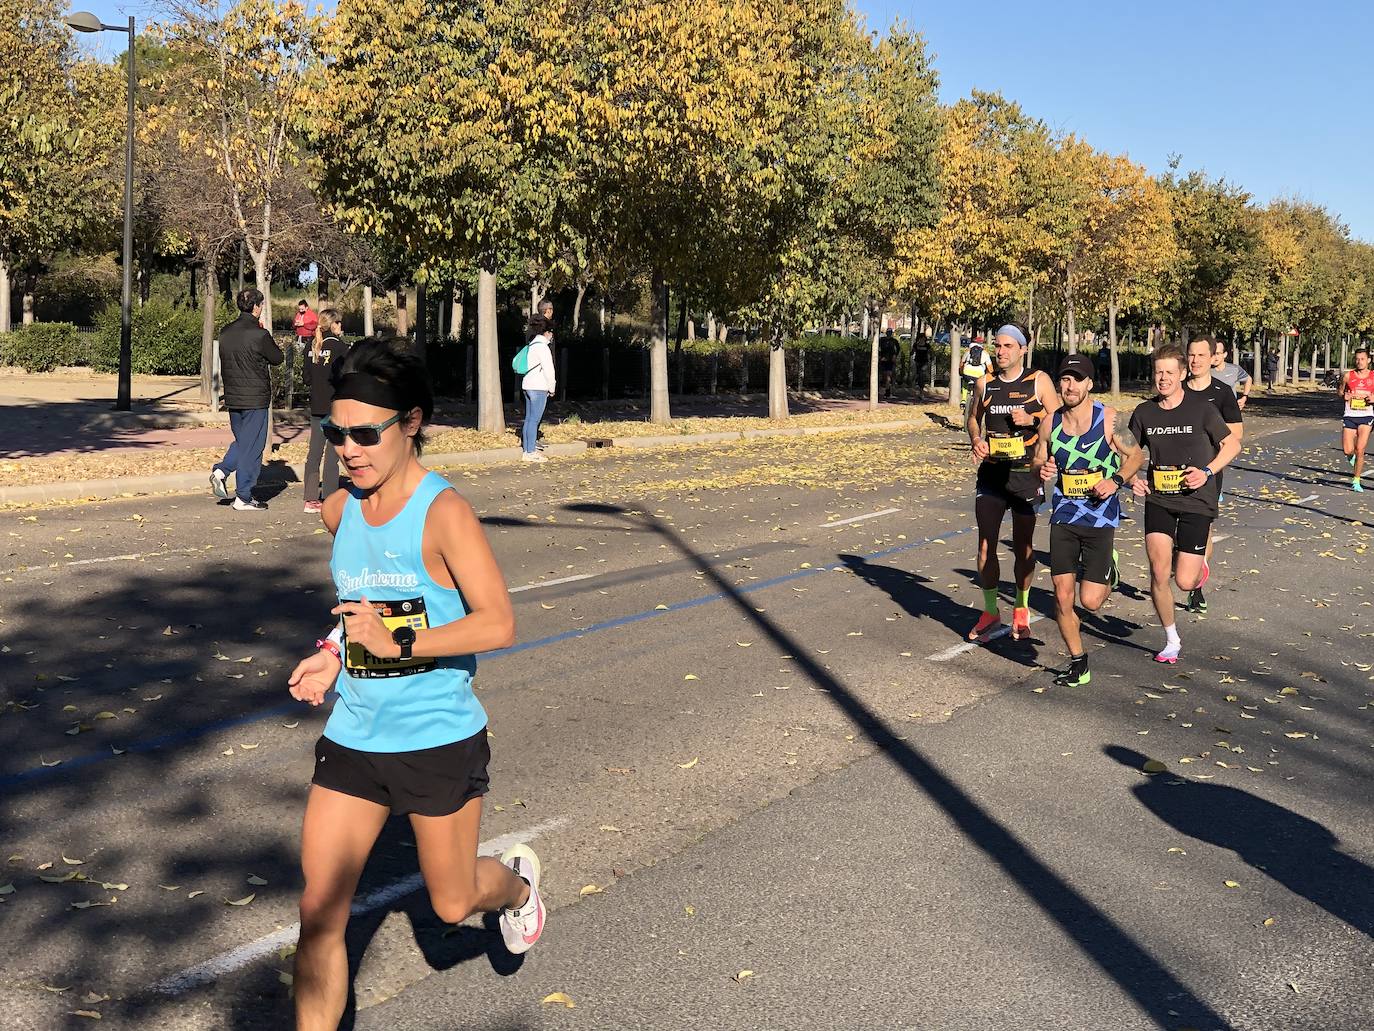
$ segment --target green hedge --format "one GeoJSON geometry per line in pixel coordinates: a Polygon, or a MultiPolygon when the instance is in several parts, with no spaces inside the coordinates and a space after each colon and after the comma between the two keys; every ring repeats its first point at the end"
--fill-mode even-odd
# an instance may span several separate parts
{"type": "Polygon", "coordinates": [[[48,372],[60,366],[78,364],[79,342],[76,327],[69,323],[35,323],[25,326],[16,327],[12,332],[0,336],[0,364],[20,367],[29,372],[48,372]]]}
{"type": "MultiPolygon", "coordinates": [[[[200,371],[202,315],[199,309],[175,306],[158,297],[132,310],[132,372],[146,375],[194,375],[200,371]]],[[[96,317],[97,341],[91,352],[90,359],[92,367],[101,372],[117,371],[121,327],[120,306],[109,305],[96,317]]]]}

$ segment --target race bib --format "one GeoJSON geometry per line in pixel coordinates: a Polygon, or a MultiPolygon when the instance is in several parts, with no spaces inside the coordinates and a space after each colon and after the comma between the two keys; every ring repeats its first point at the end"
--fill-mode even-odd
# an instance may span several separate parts
{"type": "Polygon", "coordinates": [[[1151,485],[1154,492],[1167,495],[1173,495],[1182,494],[1187,488],[1184,483],[1185,467],[1173,466],[1151,466],[1151,485]]]}
{"type": "MultiPolygon", "coordinates": [[[[345,669],[351,676],[362,679],[408,676],[433,670],[436,665],[435,659],[414,657],[408,660],[399,658],[380,658],[371,654],[360,644],[348,641],[345,636],[344,659],[345,669]]],[[[392,631],[403,626],[409,626],[418,631],[430,628],[423,598],[388,601],[368,601],[381,616],[387,630],[392,631]]]]}
{"type": "Polygon", "coordinates": [[[1063,472],[1060,476],[1060,492],[1064,497],[1072,499],[1082,499],[1088,497],[1093,486],[1102,479],[1100,473],[1091,472],[1063,472]]]}
{"type": "Polygon", "coordinates": [[[1363,410],[1369,408],[1369,403],[1367,398],[1353,397],[1349,401],[1349,405],[1352,410],[1363,410]]]}
{"type": "Polygon", "coordinates": [[[1024,438],[1014,435],[989,434],[987,439],[989,448],[989,457],[996,460],[1005,461],[1015,461],[1024,460],[1026,456],[1026,447],[1024,438]]]}

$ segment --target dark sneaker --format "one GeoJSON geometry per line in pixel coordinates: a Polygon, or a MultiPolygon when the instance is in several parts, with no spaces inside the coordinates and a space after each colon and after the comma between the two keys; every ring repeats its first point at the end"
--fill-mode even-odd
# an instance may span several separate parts
{"type": "Polygon", "coordinates": [[[1053,682],[1056,686],[1076,687],[1090,684],[1091,676],[1085,656],[1071,660],[1067,667],[1057,672],[1053,682]]]}

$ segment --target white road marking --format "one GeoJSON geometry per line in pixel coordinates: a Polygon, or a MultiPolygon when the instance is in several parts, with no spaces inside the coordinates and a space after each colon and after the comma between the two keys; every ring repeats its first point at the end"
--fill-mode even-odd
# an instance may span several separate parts
{"type": "MultiPolygon", "coordinates": [[[[198,986],[211,982],[283,947],[295,943],[301,930],[298,922],[271,934],[222,953],[202,963],[169,976],[151,986],[152,991],[168,995],[178,995],[198,986]]],[[[383,907],[421,888],[424,882],[418,873],[380,889],[354,901],[350,911],[355,916],[383,907]]],[[[535,825],[525,830],[500,836],[479,844],[479,855],[499,855],[515,844],[527,843],[541,834],[554,830],[567,822],[565,817],[535,825]]]]}
{"type": "Polygon", "coordinates": [[[508,593],[517,593],[534,589],[591,579],[596,574],[580,574],[551,580],[536,582],[509,589],[508,593]]]}
{"type": "Polygon", "coordinates": [[[895,513],[902,511],[898,508],[888,508],[883,510],[839,520],[829,521],[823,524],[819,524],[819,528],[828,528],[855,523],[895,513]]]}
{"type": "MultiPolygon", "coordinates": [[[[1011,625],[1004,624],[1001,628],[979,640],[957,645],[943,651],[927,657],[926,661],[933,662],[944,662],[1007,635],[1011,632],[1011,625]]],[[[1029,623],[1033,623],[1045,618],[1039,614],[1035,614],[1030,617],[1029,623]]]]}

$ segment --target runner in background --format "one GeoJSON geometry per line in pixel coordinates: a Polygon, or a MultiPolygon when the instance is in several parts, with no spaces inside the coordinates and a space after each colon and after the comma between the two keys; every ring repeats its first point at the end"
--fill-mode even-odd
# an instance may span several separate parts
{"type": "Polygon", "coordinates": [[[1344,374],[1341,390],[1344,406],[1342,429],[1342,448],[1353,470],[1352,491],[1363,492],[1362,479],[1365,462],[1365,455],[1374,419],[1374,372],[1371,368],[1370,350],[1362,345],[1354,353],[1355,368],[1344,374]]]}

